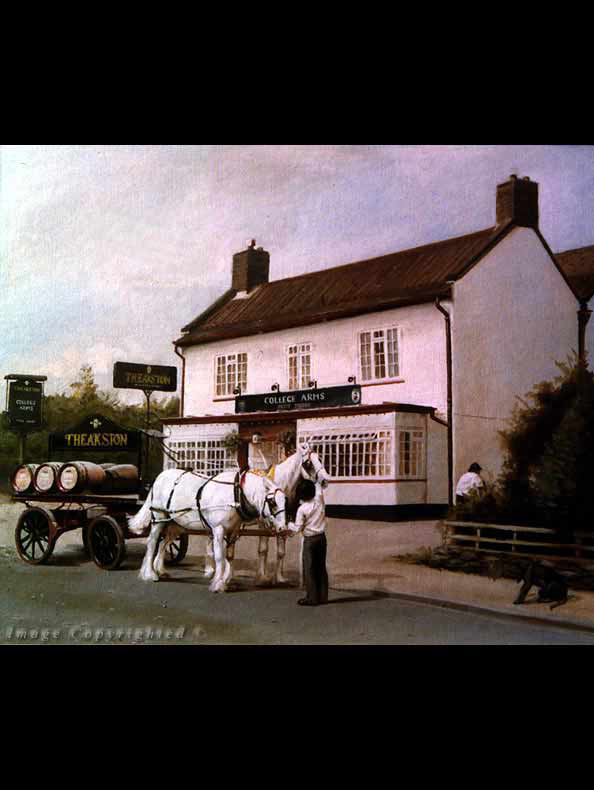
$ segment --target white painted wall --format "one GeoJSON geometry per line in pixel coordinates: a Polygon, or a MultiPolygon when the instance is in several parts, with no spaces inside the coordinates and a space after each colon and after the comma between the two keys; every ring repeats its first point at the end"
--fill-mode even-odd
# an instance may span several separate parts
{"type": "Polygon", "coordinates": [[[448,502],[448,476],[447,453],[447,441],[448,431],[447,426],[427,416],[427,444],[428,448],[427,457],[427,504],[442,504],[448,502]]]}
{"type": "Polygon", "coordinates": [[[388,401],[431,406],[446,414],[446,362],[444,324],[443,318],[432,304],[406,307],[277,332],[215,342],[185,349],[186,369],[185,416],[234,414],[234,398],[214,399],[215,375],[215,359],[218,354],[247,352],[248,356],[248,382],[246,394],[270,393],[272,384],[279,383],[281,391],[288,389],[287,347],[296,343],[310,342],[312,346],[312,379],[316,380],[319,388],[348,384],[348,377],[354,374],[361,385],[358,354],[358,332],[397,324],[402,329],[401,356],[401,378],[396,382],[379,385],[364,385],[362,389],[362,404],[378,404],[388,401]]]}
{"type": "Polygon", "coordinates": [[[497,432],[505,427],[518,396],[523,396],[539,382],[554,378],[559,373],[554,360],[565,361],[572,348],[577,349],[577,302],[535,233],[530,229],[516,228],[455,285],[452,326],[453,364],[454,483],[474,460],[481,464],[485,479],[494,479],[500,471],[503,458],[497,432]]]}

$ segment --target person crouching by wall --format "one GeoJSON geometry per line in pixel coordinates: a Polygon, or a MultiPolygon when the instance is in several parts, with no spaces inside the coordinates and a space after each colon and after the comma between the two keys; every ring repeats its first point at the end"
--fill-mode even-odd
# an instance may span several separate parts
{"type": "Polygon", "coordinates": [[[468,471],[461,476],[456,487],[456,504],[459,505],[467,501],[469,494],[474,491],[481,493],[479,489],[484,488],[484,484],[480,474],[482,469],[478,463],[474,462],[469,466],[468,471]]]}
{"type": "Polygon", "coordinates": [[[303,533],[302,567],[306,597],[298,600],[298,604],[304,606],[314,606],[328,603],[328,577],[326,565],[327,548],[325,506],[321,486],[303,478],[298,484],[296,493],[299,503],[294,524],[290,523],[286,526],[290,534],[303,533]]]}

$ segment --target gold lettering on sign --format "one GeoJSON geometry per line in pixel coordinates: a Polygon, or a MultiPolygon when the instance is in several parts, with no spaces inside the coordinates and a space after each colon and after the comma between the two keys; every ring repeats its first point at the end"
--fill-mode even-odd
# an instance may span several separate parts
{"type": "Polygon", "coordinates": [[[111,447],[113,446],[124,447],[128,445],[128,435],[124,433],[70,433],[65,435],[65,439],[68,447],[111,447]]]}
{"type": "Polygon", "coordinates": [[[143,373],[138,373],[126,372],[126,383],[146,386],[163,385],[170,385],[170,380],[169,376],[163,375],[157,375],[155,374],[151,375],[143,373]]]}

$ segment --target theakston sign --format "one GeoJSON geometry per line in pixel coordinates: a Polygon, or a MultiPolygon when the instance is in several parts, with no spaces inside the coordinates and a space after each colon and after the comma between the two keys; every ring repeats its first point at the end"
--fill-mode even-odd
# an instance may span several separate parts
{"type": "Polygon", "coordinates": [[[359,405],[361,401],[361,385],[350,385],[316,389],[299,390],[284,392],[276,392],[254,395],[242,395],[235,398],[235,412],[240,413],[262,411],[280,411],[296,409],[359,405]]]}
{"type": "Polygon", "coordinates": [[[129,388],[156,391],[176,392],[177,387],[177,368],[168,366],[147,365],[123,362],[115,362],[113,373],[113,388],[129,388]]]}
{"type": "Polygon", "coordinates": [[[110,452],[123,451],[138,451],[140,444],[140,435],[138,431],[122,428],[101,415],[91,415],[74,427],[64,432],[57,432],[49,435],[49,446],[50,452],[59,450],[76,452],[89,451],[106,451],[110,452]]]}

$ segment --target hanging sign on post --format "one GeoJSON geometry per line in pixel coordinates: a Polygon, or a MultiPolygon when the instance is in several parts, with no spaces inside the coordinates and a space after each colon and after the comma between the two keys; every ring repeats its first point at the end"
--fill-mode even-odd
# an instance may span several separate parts
{"type": "Polygon", "coordinates": [[[6,411],[9,429],[19,434],[19,464],[24,462],[26,434],[41,430],[43,422],[43,382],[47,380],[47,376],[19,374],[9,374],[4,377],[7,383],[6,411]]]}
{"type": "MultiPolygon", "coordinates": [[[[113,383],[114,388],[142,389],[146,398],[146,429],[150,431],[150,399],[153,391],[175,392],[177,388],[177,368],[173,366],[147,365],[135,363],[114,362],[113,383]]],[[[148,438],[145,444],[145,475],[148,471],[149,451],[148,438]]]]}
{"type": "Polygon", "coordinates": [[[129,388],[153,391],[175,392],[177,388],[177,368],[173,366],[146,365],[142,364],[122,362],[115,362],[113,373],[113,388],[129,388]]]}

